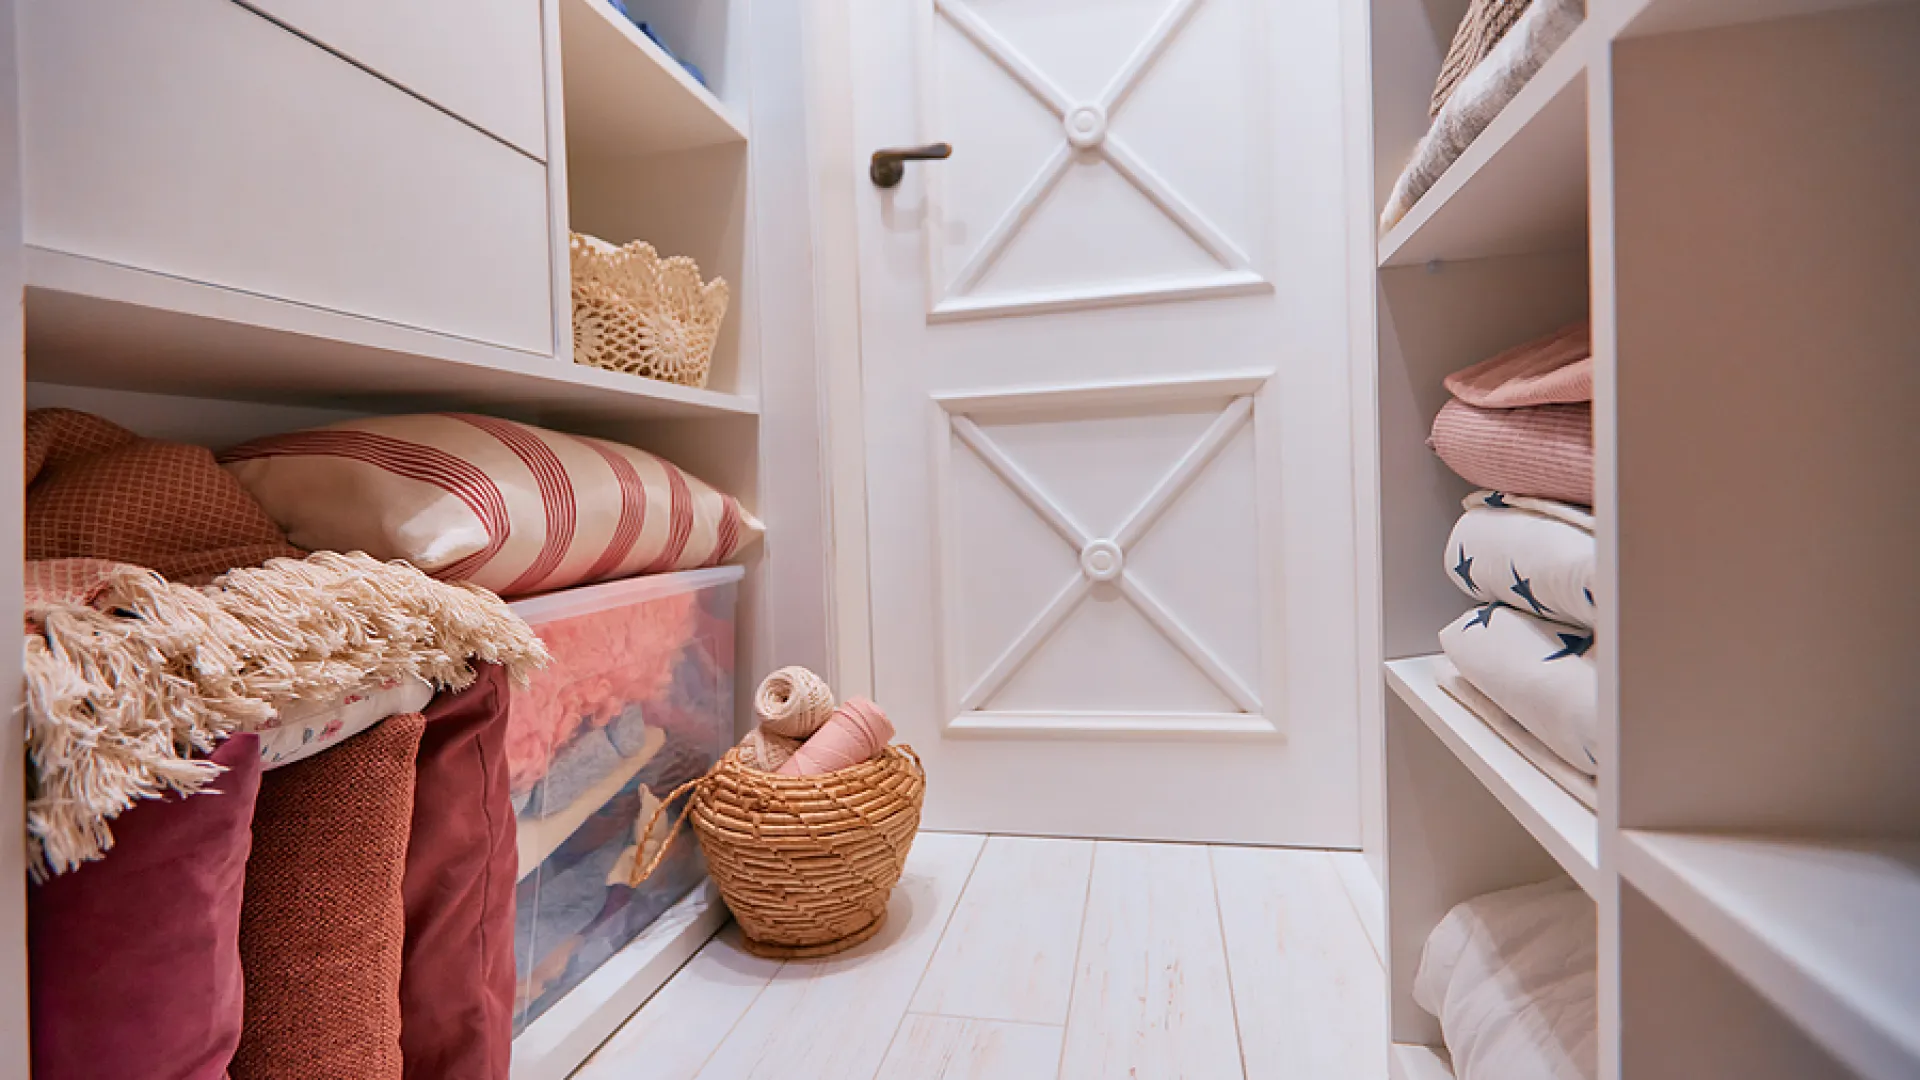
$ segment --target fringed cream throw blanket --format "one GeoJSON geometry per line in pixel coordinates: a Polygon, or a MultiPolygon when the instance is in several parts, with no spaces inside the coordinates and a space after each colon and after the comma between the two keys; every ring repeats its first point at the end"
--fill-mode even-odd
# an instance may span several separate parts
{"type": "Polygon", "coordinates": [[[290,544],[252,498],[201,447],[146,439],[99,417],[62,408],[30,411],[25,423],[26,674],[30,871],[38,879],[101,857],[113,843],[108,822],[139,799],[202,790],[221,770],[204,757],[225,734],[270,726],[284,707],[394,679],[416,677],[442,688],[461,688],[473,679],[472,661],[500,663],[518,680],[546,661],[546,650],[527,625],[486,589],[437,582],[404,563],[385,564],[361,554],[305,553],[290,544]]]}
{"type": "Polygon", "coordinates": [[[476,587],[437,582],[404,563],[382,563],[360,554],[316,553],[304,559],[278,558],[254,568],[235,569],[200,587],[169,582],[150,570],[98,560],[54,560],[27,565],[25,664],[31,785],[28,810],[32,872],[40,878],[100,857],[113,843],[108,822],[141,798],[198,791],[215,778],[219,767],[201,758],[224,735],[269,724],[285,703],[344,692],[374,679],[416,676],[442,688],[459,689],[473,680],[472,660],[501,664],[518,682],[547,659],[546,650],[530,628],[492,594],[476,587]]]}

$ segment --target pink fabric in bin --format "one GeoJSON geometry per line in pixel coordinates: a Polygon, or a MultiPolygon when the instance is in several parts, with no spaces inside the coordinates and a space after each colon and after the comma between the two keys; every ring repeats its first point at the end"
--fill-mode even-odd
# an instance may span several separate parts
{"type": "Polygon", "coordinates": [[[583,730],[603,728],[632,703],[652,699],[673,681],[673,665],[696,626],[698,595],[690,592],[650,598],[637,603],[533,623],[534,630],[553,653],[552,664],[532,676],[529,686],[513,695],[506,745],[514,794],[524,794],[544,777],[557,752],[583,730]]]}
{"type": "Polygon", "coordinates": [[[1476,486],[1510,494],[1538,497],[1590,506],[1593,500],[1593,450],[1591,404],[1565,404],[1513,409],[1483,409],[1449,400],[1434,421],[1429,445],[1454,472],[1476,486]]]}

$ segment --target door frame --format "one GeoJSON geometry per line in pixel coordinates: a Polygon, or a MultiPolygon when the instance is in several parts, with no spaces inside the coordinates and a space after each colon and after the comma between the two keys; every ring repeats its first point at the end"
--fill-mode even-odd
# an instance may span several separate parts
{"type": "MultiPolygon", "coordinates": [[[[808,142],[812,183],[817,354],[820,358],[830,534],[830,678],[843,695],[870,694],[874,685],[858,236],[865,163],[854,136],[854,59],[851,46],[851,0],[808,0],[806,30],[808,142]]],[[[1380,677],[1381,641],[1374,288],[1376,257],[1367,11],[1343,2],[1341,44],[1348,244],[1348,358],[1352,375],[1349,397],[1357,565],[1355,584],[1361,831],[1368,862],[1378,878],[1382,864],[1382,743],[1384,692],[1380,677]]]]}
{"type": "Polygon", "coordinates": [[[874,685],[868,542],[865,428],[859,264],[860,185],[867,182],[855,142],[853,60],[851,42],[851,0],[808,0],[804,49],[807,60],[807,125],[812,188],[817,354],[820,358],[829,527],[829,680],[841,696],[871,696],[874,685]]]}

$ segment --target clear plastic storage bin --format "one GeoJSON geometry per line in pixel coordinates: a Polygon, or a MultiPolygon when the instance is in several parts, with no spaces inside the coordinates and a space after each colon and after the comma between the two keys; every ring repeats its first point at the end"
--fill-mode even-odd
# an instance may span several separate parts
{"type": "Polygon", "coordinates": [[[626,885],[635,861],[649,859],[654,849],[640,835],[653,809],[677,786],[704,773],[733,743],[734,614],[741,567],[722,567],[632,579],[569,590],[511,604],[546,642],[555,660],[512,698],[508,742],[519,850],[516,927],[516,1035],[684,896],[704,875],[704,862],[687,832],[652,878],[638,889],[626,885]]]}

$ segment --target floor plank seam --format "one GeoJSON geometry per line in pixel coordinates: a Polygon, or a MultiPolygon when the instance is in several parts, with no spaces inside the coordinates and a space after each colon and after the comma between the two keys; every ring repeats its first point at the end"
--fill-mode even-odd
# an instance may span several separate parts
{"type": "Polygon", "coordinates": [[[1069,989],[1066,1018],[1061,1025],[1062,1036],[1060,1053],[1056,1062],[1055,1080],[1063,1075],[1068,1045],[1067,1027],[1073,1017],[1073,1005],[1078,989],[1081,962],[1087,929],[1087,914],[1090,904],[1095,867],[1103,841],[1090,841],[1092,848],[1088,864],[1087,883],[1084,890],[1079,923],[1079,931],[1076,935],[1075,951],[1070,972],[1069,989]]]}
{"type": "MultiPolygon", "coordinates": [[[[1372,929],[1375,920],[1384,921],[1384,912],[1379,912],[1372,921],[1361,907],[1362,902],[1350,884],[1347,874],[1334,865],[1335,876],[1342,893],[1348,899],[1349,907],[1358,922],[1371,951],[1384,972],[1386,960],[1383,950],[1384,940],[1377,938],[1372,929]]],[[[1362,870],[1371,876],[1373,870],[1362,862],[1362,870]]],[[[1331,852],[1327,857],[1332,859],[1331,852]]]]}
{"type": "MultiPolygon", "coordinates": [[[[720,1050],[724,1047],[766,991],[786,968],[788,963],[783,961],[760,986],[746,1005],[733,1020],[723,1035],[710,1049],[693,1075],[692,1080],[699,1080],[720,1050]]],[[[738,925],[730,918],[700,951],[722,944],[722,936],[729,926],[738,925]]]]}
{"type": "Polygon", "coordinates": [[[1041,1021],[1016,1020],[997,1017],[971,1016],[955,1013],[935,1012],[924,1010],[910,1009],[903,1018],[922,1017],[932,1019],[946,1019],[980,1023],[999,1024],[1065,1031],[1065,1024],[1054,1024],[1041,1021]]]}
{"type": "Polygon", "coordinates": [[[1244,1034],[1239,1015],[1239,995],[1233,979],[1232,952],[1228,944],[1224,914],[1221,908],[1219,880],[1213,847],[1209,846],[1207,852],[1209,884],[1227,979],[1236,1046],[1239,1059],[1242,1080],[1248,1079],[1247,1057],[1244,1034]]]}
{"type": "Polygon", "coordinates": [[[913,987],[903,999],[902,1010],[887,1044],[876,1064],[870,1080],[877,1080],[911,1015],[910,1006],[916,998],[955,918],[966,900],[966,894],[993,835],[985,834],[970,863],[964,880],[928,953],[913,987]]]}

